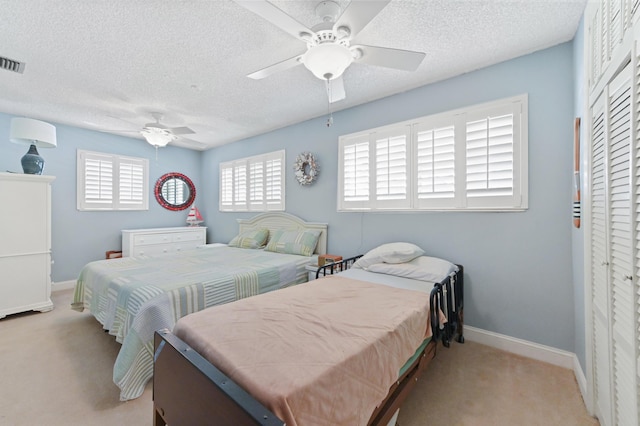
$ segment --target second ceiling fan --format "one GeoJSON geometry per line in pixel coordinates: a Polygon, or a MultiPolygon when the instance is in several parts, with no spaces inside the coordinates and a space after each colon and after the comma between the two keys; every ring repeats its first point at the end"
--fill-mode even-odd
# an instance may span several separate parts
{"type": "Polygon", "coordinates": [[[302,64],[318,78],[325,82],[330,103],[346,98],[342,74],[354,62],[409,71],[415,71],[425,57],[425,53],[420,52],[351,43],[360,31],[388,4],[390,0],[373,1],[351,0],[343,12],[338,4],[330,0],[319,3],[314,11],[323,21],[310,29],[268,1],[264,0],[234,0],[240,5],[275,25],[308,45],[306,52],[249,74],[248,78],[261,79],[276,73],[302,64]]]}

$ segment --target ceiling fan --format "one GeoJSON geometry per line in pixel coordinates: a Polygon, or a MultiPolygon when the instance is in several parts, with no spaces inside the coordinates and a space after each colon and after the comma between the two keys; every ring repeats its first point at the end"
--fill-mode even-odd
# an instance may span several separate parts
{"type": "Polygon", "coordinates": [[[150,113],[155,120],[155,122],[145,124],[140,132],[147,142],[155,147],[164,147],[169,143],[176,140],[181,135],[196,133],[193,130],[187,127],[180,127],[170,128],[160,123],[163,116],[162,113],[156,112],[150,113]]]}
{"type": "Polygon", "coordinates": [[[264,0],[234,0],[240,5],[265,19],[306,44],[308,49],[304,53],[254,72],[247,76],[253,79],[261,79],[276,73],[302,64],[318,78],[325,81],[330,103],[346,98],[342,76],[344,71],[354,62],[409,71],[415,71],[425,57],[425,53],[375,46],[371,46],[351,43],[360,31],[391,1],[381,0],[372,1],[352,0],[342,12],[340,7],[336,2],[329,0],[320,2],[316,7],[315,12],[323,21],[310,29],[268,1],[264,0]]]}

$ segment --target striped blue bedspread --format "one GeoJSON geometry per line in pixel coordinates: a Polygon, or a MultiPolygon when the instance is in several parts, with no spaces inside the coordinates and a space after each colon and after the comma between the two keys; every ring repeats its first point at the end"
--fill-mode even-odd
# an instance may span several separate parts
{"type": "Polygon", "coordinates": [[[119,397],[122,401],[137,398],[143,393],[146,384],[153,374],[153,335],[156,330],[166,328],[171,330],[179,318],[205,308],[308,281],[305,266],[311,262],[309,257],[222,246],[206,246],[202,248],[153,257],[129,257],[91,262],[83,268],[77,281],[72,308],[79,311],[88,309],[103,326],[122,346],[115,362],[113,377],[121,392],[119,397]]]}

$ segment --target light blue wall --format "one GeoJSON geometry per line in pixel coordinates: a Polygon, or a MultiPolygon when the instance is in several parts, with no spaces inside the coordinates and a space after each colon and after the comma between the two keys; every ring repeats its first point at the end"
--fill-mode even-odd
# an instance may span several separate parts
{"type": "Polygon", "coordinates": [[[209,241],[226,242],[237,233],[236,217],[248,217],[252,214],[221,213],[217,210],[218,190],[218,164],[224,161],[285,148],[287,165],[286,190],[287,211],[310,221],[329,223],[329,252],[346,256],[362,253],[384,242],[409,241],[422,246],[429,254],[446,258],[465,266],[465,320],[469,325],[574,352],[575,343],[574,290],[572,283],[571,180],[574,103],[573,44],[566,43],[546,50],[334,114],[334,126],[327,128],[323,117],[208,151],[203,155],[202,187],[206,195],[207,223],[210,227],[209,241]],[[529,210],[519,213],[337,213],[336,206],[338,139],[340,135],[431,114],[516,95],[529,94],[529,210]],[[319,180],[312,187],[302,187],[295,182],[291,166],[296,155],[304,150],[316,153],[321,169],[319,180]]]}
{"type": "MultiPolygon", "coordinates": [[[[141,140],[123,137],[56,124],[58,146],[54,149],[39,149],[40,154],[45,160],[44,174],[57,177],[52,184],[52,257],[54,261],[52,268],[52,281],[75,280],[83,266],[90,261],[103,259],[107,250],[121,249],[121,229],[175,226],[185,226],[187,211],[174,212],[164,209],[156,202],[153,192],[155,181],[166,172],[180,172],[190,177],[197,189],[201,187],[200,152],[173,147],[159,149],[157,162],[154,148],[141,140]],[[81,212],[76,209],[76,149],[82,149],[145,158],[149,158],[149,210],[132,212],[81,212]]],[[[29,147],[9,142],[10,120],[12,116],[0,113],[0,135],[5,135],[0,146],[0,171],[23,172],[19,161],[29,147]]],[[[197,191],[196,203],[200,203],[204,197],[197,191]]]]}
{"type": "MultiPolygon", "coordinates": [[[[584,263],[584,220],[579,228],[572,228],[573,280],[575,315],[575,344],[573,350],[576,354],[584,373],[586,373],[586,352],[585,300],[584,263]]],[[[586,115],[584,110],[585,96],[584,90],[585,84],[584,53],[584,17],[580,24],[573,41],[574,81],[574,115],[581,118],[580,139],[581,143],[580,150],[581,159],[584,155],[588,151],[588,147],[584,144],[587,140],[585,126],[586,115]]],[[[587,175],[583,172],[582,177],[587,175]]],[[[585,181],[584,177],[581,182],[585,181]]]]}

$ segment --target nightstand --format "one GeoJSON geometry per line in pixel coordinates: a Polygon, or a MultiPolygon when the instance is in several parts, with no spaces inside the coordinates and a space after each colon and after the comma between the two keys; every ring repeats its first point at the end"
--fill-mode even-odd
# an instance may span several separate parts
{"type": "Polygon", "coordinates": [[[314,264],[310,264],[306,266],[306,270],[308,271],[308,281],[311,281],[316,279],[316,273],[319,267],[319,266],[314,264]]]}

